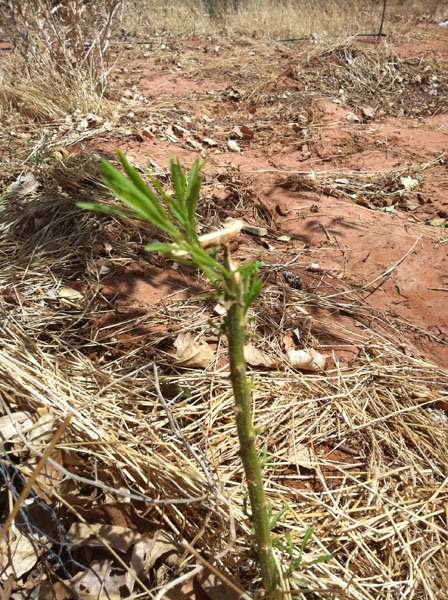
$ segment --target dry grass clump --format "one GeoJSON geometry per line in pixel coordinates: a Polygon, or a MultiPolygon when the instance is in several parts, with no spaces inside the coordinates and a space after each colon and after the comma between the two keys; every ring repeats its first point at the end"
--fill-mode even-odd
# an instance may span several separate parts
{"type": "Polygon", "coordinates": [[[39,166],[42,158],[42,147],[47,155],[50,147],[56,145],[69,131],[94,129],[97,124],[111,118],[113,113],[111,105],[104,97],[104,89],[110,66],[110,38],[113,27],[118,26],[121,15],[121,0],[105,0],[101,2],[87,3],[82,0],[71,0],[61,3],[38,0],[34,2],[0,2],[0,18],[2,39],[13,44],[13,50],[2,54],[0,80],[0,132],[2,149],[0,169],[13,175],[17,169],[39,166]]]}
{"type": "Polygon", "coordinates": [[[45,71],[49,64],[68,80],[77,70],[87,72],[92,79],[97,81],[104,77],[108,62],[109,48],[111,31],[121,16],[122,0],[104,0],[92,3],[81,0],[67,0],[63,2],[48,2],[44,0],[37,0],[31,3],[22,1],[14,2],[1,2],[0,9],[1,31],[7,41],[11,42],[22,58],[22,66],[25,72],[31,73],[36,70],[45,71]]]}
{"type": "MultiPolygon", "coordinates": [[[[284,0],[280,3],[273,3],[268,0],[248,0],[239,2],[239,13],[235,13],[235,0],[205,0],[201,3],[177,0],[168,4],[162,4],[157,0],[140,0],[136,3],[128,3],[124,12],[123,25],[130,35],[146,36],[154,31],[172,34],[200,35],[216,33],[222,31],[274,38],[284,38],[335,35],[352,35],[358,33],[378,33],[382,11],[382,2],[375,3],[370,0],[284,0]]],[[[409,34],[409,27],[414,23],[422,21],[432,23],[446,18],[443,8],[437,0],[430,2],[419,0],[404,8],[402,0],[388,0],[384,32],[405,35],[409,34]]]]}
{"type": "MultiPolygon", "coordinates": [[[[26,506],[23,531],[39,533],[38,544],[47,559],[36,568],[54,582],[54,573],[66,581],[92,562],[88,551],[70,549],[66,535],[74,522],[120,524],[133,531],[153,527],[165,529],[177,543],[184,538],[210,562],[220,553],[216,568],[238,575],[250,594],[259,586],[248,554],[251,525],[243,508],[244,490],[234,428],[233,401],[222,338],[209,321],[220,322],[207,301],[187,294],[186,299],[167,299],[154,306],[116,308],[115,299],[104,295],[100,265],[106,256],[109,270],[136,263],[147,269],[147,258],[141,256],[141,231],[123,228],[118,219],[80,213],[69,198],[46,197],[16,203],[12,198],[1,203],[0,292],[0,394],[3,414],[25,412],[33,423],[23,439],[16,436],[3,449],[3,492],[17,490],[18,475],[27,478],[35,466],[36,450],[43,449],[51,437],[55,419],[73,411],[72,424],[34,489],[35,495],[26,506]],[[173,360],[173,341],[179,333],[188,331],[216,346],[216,360],[205,370],[177,368],[173,360]],[[47,513],[52,530],[42,523],[42,499],[47,513]],[[156,387],[158,374],[163,402],[156,387]]],[[[288,530],[297,548],[307,527],[313,526],[316,532],[306,552],[307,560],[331,552],[335,559],[299,573],[301,582],[283,582],[297,598],[321,597],[372,600],[382,597],[442,598],[448,592],[446,580],[447,429],[436,412],[447,405],[448,371],[404,355],[395,345],[405,324],[390,317],[380,317],[346,288],[341,294],[321,286],[317,292],[285,291],[280,281],[270,281],[254,309],[256,344],[272,353],[280,350],[285,336],[297,329],[303,342],[322,351],[319,334],[325,322],[300,312],[300,305],[313,309],[313,314],[350,313],[362,326],[358,333],[338,328],[338,344],[358,345],[360,356],[353,367],[308,376],[285,367],[279,371],[254,370],[255,425],[263,430],[258,444],[267,444],[269,463],[265,471],[269,498],[274,512],[288,508],[274,532],[281,537],[288,530]]],[[[179,561],[170,564],[169,581],[197,565],[193,552],[178,550],[179,561]]],[[[160,570],[152,570],[143,581],[143,597],[155,594],[166,581],[160,570]]],[[[116,559],[112,559],[115,574],[125,569],[116,559]]]]}
{"type": "Polygon", "coordinates": [[[374,108],[376,116],[429,116],[445,111],[448,106],[448,80],[447,71],[448,61],[442,57],[434,58],[433,54],[427,53],[412,57],[401,57],[387,47],[368,48],[352,42],[338,44],[324,45],[311,51],[305,64],[301,64],[295,76],[298,80],[307,82],[307,88],[322,94],[327,94],[345,104],[358,109],[363,106],[374,108]]]}

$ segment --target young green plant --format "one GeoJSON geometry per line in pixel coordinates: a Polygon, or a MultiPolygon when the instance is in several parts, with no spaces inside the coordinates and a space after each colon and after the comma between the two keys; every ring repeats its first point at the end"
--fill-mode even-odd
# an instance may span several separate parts
{"type": "Polygon", "coordinates": [[[188,176],[179,162],[170,158],[170,167],[174,196],[167,194],[157,180],[148,173],[153,189],[148,187],[137,172],[131,167],[122,153],[118,150],[118,156],[126,176],[106,161],[101,162],[103,181],[126,206],[126,210],[101,204],[79,203],[82,208],[124,215],[149,221],[171,239],[170,243],[149,244],[145,249],[149,252],[157,252],[166,257],[201,270],[207,277],[214,289],[217,297],[225,303],[226,313],[223,326],[228,340],[230,371],[235,403],[236,422],[240,446],[240,453],[246,478],[251,509],[256,553],[260,567],[263,585],[269,598],[275,597],[277,589],[277,574],[273,555],[269,511],[264,490],[261,471],[262,467],[257,454],[255,442],[256,434],[252,422],[250,385],[246,375],[246,364],[244,356],[246,313],[249,307],[258,296],[262,286],[262,279],[256,276],[261,264],[249,260],[239,265],[232,260],[229,243],[241,230],[243,224],[236,220],[222,230],[199,237],[196,232],[196,212],[202,178],[200,172],[204,165],[197,158],[188,176]],[[222,261],[216,258],[222,249],[222,261]]]}

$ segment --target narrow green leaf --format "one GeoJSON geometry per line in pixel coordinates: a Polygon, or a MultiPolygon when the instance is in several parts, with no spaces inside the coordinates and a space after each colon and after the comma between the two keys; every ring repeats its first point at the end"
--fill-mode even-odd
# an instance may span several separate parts
{"type": "Polygon", "coordinates": [[[286,531],[285,536],[288,546],[288,551],[289,557],[291,561],[293,560],[294,552],[293,544],[292,542],[291,535],[290,531],[286,531]]]}
{"type": "Polygon", "coordinates": [[[174,231],[173,227],[154,193],[149,189],[138,174],[129,164],[122,153],[118,149],[117,153],[125,171],[129,178],[128,179],[112,165],[106,161],[102,161],[101,166],[103,174],[103,180],[114,192],[124,202],[135,210],[139,212],[148,220],[152,222],[157,226],[168,232],[174,231]]]}
{"type": "Polygon", "coordinates": [[[185,173],[178,159],[176,163],[170,155],[170,167],[173,185],[176,193],[177,199],[185,212],[185,188],[186,182],[185,173]]]}
{"type": "Polygon", "coordinates": [[[136,219],[142,219],[141,215],[135,212],[122,209],[102,204],[83,202],[79,202],[75,204],[77,207],[85,209],[99,212],[110,213],[128,217],[136,219]]]}
{"type": "Polygon", "coordinates": [[[154,203],[131,182],[112,166],[107,165],[116,171],[111,177],[105,175],[103,178],[104,183],[111,188],[118,199],[135,211],[142,217],[173,236],[176,236],[176,230],[168,219],[157,201],[154,203]]]}
{"type": "Polygon", "coordinates": [[[309,527],[306,531],[304,537],[302,541],[301,548],[300,550],[298,559],[299,563],[301,563],[302,557],[305,550],[307,544],[313,533],[313,528],[309,527]]]}
{"type": "Polygon", "coordinates": [[[148,187],[137,172],[129,163],[126,159],[123,153],[119,150],[117,150],[117,154],[122,165],[128,177],[132,182],[136,188],[150,199],[156,209],[163,215],[163,209],[159,203],[155,195],[148,187]]]}
{"type": "Polygon", "coordinates": [[[301,562],[300,565],[302,567],[308,567],[323,562],[327,562],[333,559],[335,557],[332,555],[323,555],[318,558],[313,560],[309,562],[301,562]]]}
{"type": "Polygon", "coordinates": [[[187,192],[187,208],[189,220],[190,224],[194,224],[196,215],[197,206],[202,179],[199,174],[201,167],[199,160],[200,159],[196,159],[190,172],[188,181],[187,192]]]}
{"type": "Polygon", "coordinates": [[[260,293],[264,281],[260,278],[255,277],[251,277],[247,282],[245,295],[244,302],[245,306],[244,308],[246,312],[253,302],[256,300],[260,293]]]}
{"type": "Polygon", "coordinates": [[[153,243],[145,246],[145,251],[149,252],[170,253],[172,254],[176,249],[177,248],[174,248],[172,244],[157,243],[153,243]]]}
{"type": "Polygon", "coordinates": [[[281,517],[289,510],[288,508],[284,508],[276,514],[273,518],[270,523],[270,529],[272,530],[275,526],[281,517]]]}

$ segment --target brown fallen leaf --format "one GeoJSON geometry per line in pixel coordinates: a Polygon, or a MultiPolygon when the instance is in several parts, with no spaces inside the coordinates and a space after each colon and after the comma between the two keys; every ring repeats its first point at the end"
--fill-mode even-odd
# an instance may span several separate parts
{"type": "Polygon", "coordinates": [[[153,567],[157,560],[159,560],[162,556],[175,553],[176,563],[179,557],[178,549],[173,538],[173,534],[164,530],[156,530],[153,535],[148,535],[141,538],[135,545],[133,549],[130,565],[134,573],[141,579],[145,579],[149,572],[153,567]]]}
{"type": "Polygon", "coordinates": [[[176,351],[177,364],[180,366],[184,366],[198,368],[204,368],[208,366],[214,357],[214,352],[206,342],[194,341],[194,335],[190,332],[179,334],[174,343],[177,353],[176,351]]]}
{"type": "Polygon", "coordinates": [[[103,539],[113,548],[118,551],[125,552],[132,546],[141,540],[141,534],[128,528],[118,526],[95,523],[91,524],[79,522],[74,522],[70,528],[67,535],[67,541],[74,545],[73,547],[81,547],[85,546],[92,547],[104,547],[103,539]]]}
{"type": "Polygon", "coordinates": [[[226,570],[222,566],[220,570],[224,570],[224,577],[236,586],[235,587],[240,589],[242,593],[238,593],[233,587],[223,581],[216,575],[205,569],[198,575],[195,577],[194,584],[194,589],[196,593],[196,598],[206,598],[209,600],[239,600],[244,592],[244,590],[240,582],[226,570]]]}
{"type": "Polygon", "coordinates": [[[268,368],[275,368],[277,362],[270,355],[265,352],[258,349],[252,344],[246,344],[244,347],[244,356],[247,363],[253,366],[262,366],[268,368]]]}
{"type": "Polygon", "coordinates": [[[286,459],[289,463],[299,465],[308,468],[315,468],[315,462],[314,462],[310,447],[302,443],[298,443],[292,448],[288,452],[286,459]]]}

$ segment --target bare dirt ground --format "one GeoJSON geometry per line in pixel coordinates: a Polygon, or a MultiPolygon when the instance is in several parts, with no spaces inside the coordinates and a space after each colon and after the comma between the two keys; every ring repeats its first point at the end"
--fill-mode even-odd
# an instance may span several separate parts
{"type": "MultiPolygon", "coordinates": [[[[268,235],[260,239],[246,235],[239,253],[259,254],[266,263],[286,264],[295,259],[289,270],[302,278],[304,291],[318,289],[333,294],[352,292],[371,309],[373,317],[399,316],[402,325],[396,333],[404,352],[442,366],[448,362],[447,259],[448,187],[446,160],[448,148],[448,117],[442,99],[448,90],[438,88],[437,78],[400,94],[400,69],[416,67],[415,58],[436,64],[446,52],[448,41],[407,43],[384,50],[384,46],[353,41],[349,49],[355,57],[361,53],[386,52],[397,61],[397,79],[383,91],[377,81],[378,93],[352,98],[350,89],[335,96],[316,86],[312,61],[298,47],[258,45],[256,49],[228,41],[171,40],[160,53],[148,53],[146,58],[131,58],[136,50],[131,50],[124,70],[116,76],[128,91],[129,114],[122,124],[122,131],[95,136],[71,149],[73,153],[85,149],[111,154],[119,147],[134,163],[167,166],[169,153],[190,164],[199,151],[210,159],[207,171],[206,201],[218,220],[238,215],[253,224],[268,228],[268,235]],[[133,94],[148,99],[148,108],[134,107],[133,94]],[[407,191],[404,178],[410,177],[419,185],[407,191]],[[277,239],[289,235],[289,241],[277,239]]],[[[167,293],[165,287],[142,276],[145,282],[127,293],[129,301],[153,302],[167,293]]],[[[330,343],[335,359],[346,364],[356,357],[359,348],[348,354],[330,343]]],[[[109,293],[123,290],[123,274],[104,282],[109,293]]],[[[332,312],[324,317],[334,324],[343,316],[332,312]]],[[[164,267],[162,277],[170,277],[164,267]]],[[[334,49],[330,57],[336,62],[334,49]]]]}
{"type": "MultiPolygon", "coordinates": [[[[423,23],[411,41],[352,39],[326,45],[310,40],[286,43],[223,35],[199,39],[156,36],[143,45],[123,44],[105,96],[116,108],[116,121],[78,112],[51,124],[58,140],[37,170],[38,191],[5,197],[1,207],[4,232],[0,280],[1,333],[0,386],[10,408],[24,419],[38,418],[41,448],[50,442],[56,418],[73,411],[72,427],[52,459],[76,477],[71,478],[49,465],[37,481],[40,560],[26,546],[26,565],[9,589],[40,589],[39,598],[100,597],[104,587],[113,599],[137,587],[147,599],[207,557],[221,575],[228,575],[252,595],[261,587],[257,567],[250,557],[251,522],[242,505],[245,491],[234,430],[233,400],[227,373],[226,342],[219,333],[217,307],[196,293],[210,290],[196,272],[144,251],[144,245],[161,237],[148,225],[75,209],[75,200],[113,201],[99,181],[99,158],[115,162],[118,147],[143,175],[148,170],[169,188],[169,154],[189,168],[197,156],[207,159],[197,220],[202,233],[221,227],[227,218],[240,218],[253,228],[242,233],[233,248],[236,259],[261,259],[264,285],[249,329],[275,366],[253,365],[255,420],[272,461],[265,473],[272,511],[287,509],[274,534],[290,531],[297,549],[309,524],[315,528],[308,558],[332,552],[334,560],[301,572],[293,597],[365,600],[411,598],[444,600],[448,594],[446,571],[448,296],[448,29],[423,23]],[[185,368],[175,360],[174,339],[189,331],[214,350],[208,368],[185,368]],[[314,348],[327,358],[324,371],[306,374],[286,364],[285,353],[290,348],[314,348]],[[151,361],[156,362],[164,395],[184,438],[177,438],[155,389],[151,361]],[[114,557],[96,544],[98,531],[116,551],[114,557]],[[193,446],[204,455],[205,469],[190,451],[193,446]],[[166,499],[195,499],[180,505],[166,499]],[[192,544],[179,549],[180,538],[192,544]],[[95,567],[96,576],[81,579],[95,567]]],[[[204,584],[203,574],[165,593],[172,600],[234,598],[228,584],[204,584]]],[[[12,466],[33,459],[14,437],[9,440],[12,466]]],[[[1,132],[12,144],[23,143],[18,133],[1,132]]],[[[7,185],[12,179],[6,168],[1,172],[7,185]]]]}

